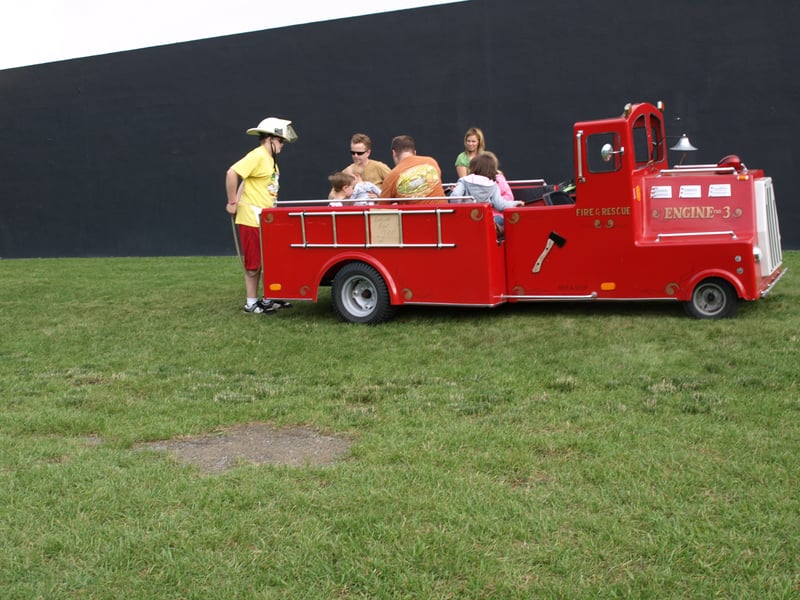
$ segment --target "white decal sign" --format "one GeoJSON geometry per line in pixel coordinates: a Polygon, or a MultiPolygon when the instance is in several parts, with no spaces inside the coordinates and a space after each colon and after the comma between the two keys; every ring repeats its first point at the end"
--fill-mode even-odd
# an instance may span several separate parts
{"type": "Polygon", "coordinates": [[[731,197],[731,184],[710,184],[709,189],[708,195],[710,198],[717,197],[731,197]]]}
{"type": "Polygon", "coordinates": [[[702,197],[702,189],[700,185],[681,185],[680,190],[679,197],[689,199],[696,199],[702,197]]]}
{"type": "Polygon", "coordinates": [[[651,193],[650,195],[651,199],[668,199],[672,198],[672,186],[665,185],[663,186],[653,186],[651,189],[651,193]]]}

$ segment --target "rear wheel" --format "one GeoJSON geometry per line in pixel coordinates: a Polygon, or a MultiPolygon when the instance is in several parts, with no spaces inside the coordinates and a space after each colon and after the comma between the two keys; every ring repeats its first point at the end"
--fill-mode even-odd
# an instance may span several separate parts
{"type": "Polygon", "coordinates": [[[332,290],[334,310],[341,319],[348,322],[375,325],[392,317],[395,308],[391,305],[387,285],[378,271],[370,265],[360,262],[355,262],[344,266],[333,279],[332,290]]]}
{"type": "Polygon", "coordinates": [[[683,305],[688,315],[702,319],[718,319],[731,317],[735,315],[738,305],[738,297],[732,285],[728,282],[719,278],[710,278],[700,282],[695,288],[689,301],[683,305]]]}

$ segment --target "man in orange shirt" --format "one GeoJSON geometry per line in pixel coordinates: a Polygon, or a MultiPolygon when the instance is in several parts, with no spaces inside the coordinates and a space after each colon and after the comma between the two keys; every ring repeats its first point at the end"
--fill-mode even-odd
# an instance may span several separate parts
{"type": "Polygon", "coordinates": [[[389,198],[408,199],[402,204],[434,204],[447,203],[441,180],[441,170],[436,160],[431,157],[417,155],[413,137],[406,135],[397,136],[392,140],[391,149],[395,166],[385,177],[382,188],[381,198],[389,198]]]}

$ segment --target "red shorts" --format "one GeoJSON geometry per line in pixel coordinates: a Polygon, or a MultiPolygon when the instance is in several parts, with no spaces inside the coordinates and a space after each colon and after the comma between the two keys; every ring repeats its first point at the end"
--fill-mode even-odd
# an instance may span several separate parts
{"type": "Polygon", "coordinates": [[[260,231],[259,227],[254,227],[243,225],[239,225],[239,235],[245,271],[256,271],[260,269],[262,261],[261,256],[260,231]]]}

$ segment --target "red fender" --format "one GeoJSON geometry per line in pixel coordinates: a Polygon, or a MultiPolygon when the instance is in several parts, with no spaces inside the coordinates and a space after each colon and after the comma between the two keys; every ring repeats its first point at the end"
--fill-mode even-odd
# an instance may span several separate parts
{"type": "Polygon", "coordinates": [[[676,298],[681,301],[689,301],[696,286],[702,281],[709,278],[717,278],[725,280],[733,286],[737,294],[740,299],[745,298],[746,294],[746,289],[741,280],[734,274],[728,271],[716,269],[712,269],[702,271],[693,275],[689,280],[686,286],[681,288],[680,292],[676,298]]]}
{"type": "Polygon", "coordinates": [[[321,267],[316,277],[317,285],[318,289],[326,273],[332,271],[336,272],[346,264],[354,262],[362,262],[371,266],[377,270],[386,283],[391,300],[391,304],[404,304],[404,298],[400,295],[395,281],[386,267],[372,255],[360,252],[345,252],[336,255],[327,260],[321,267]]]}

